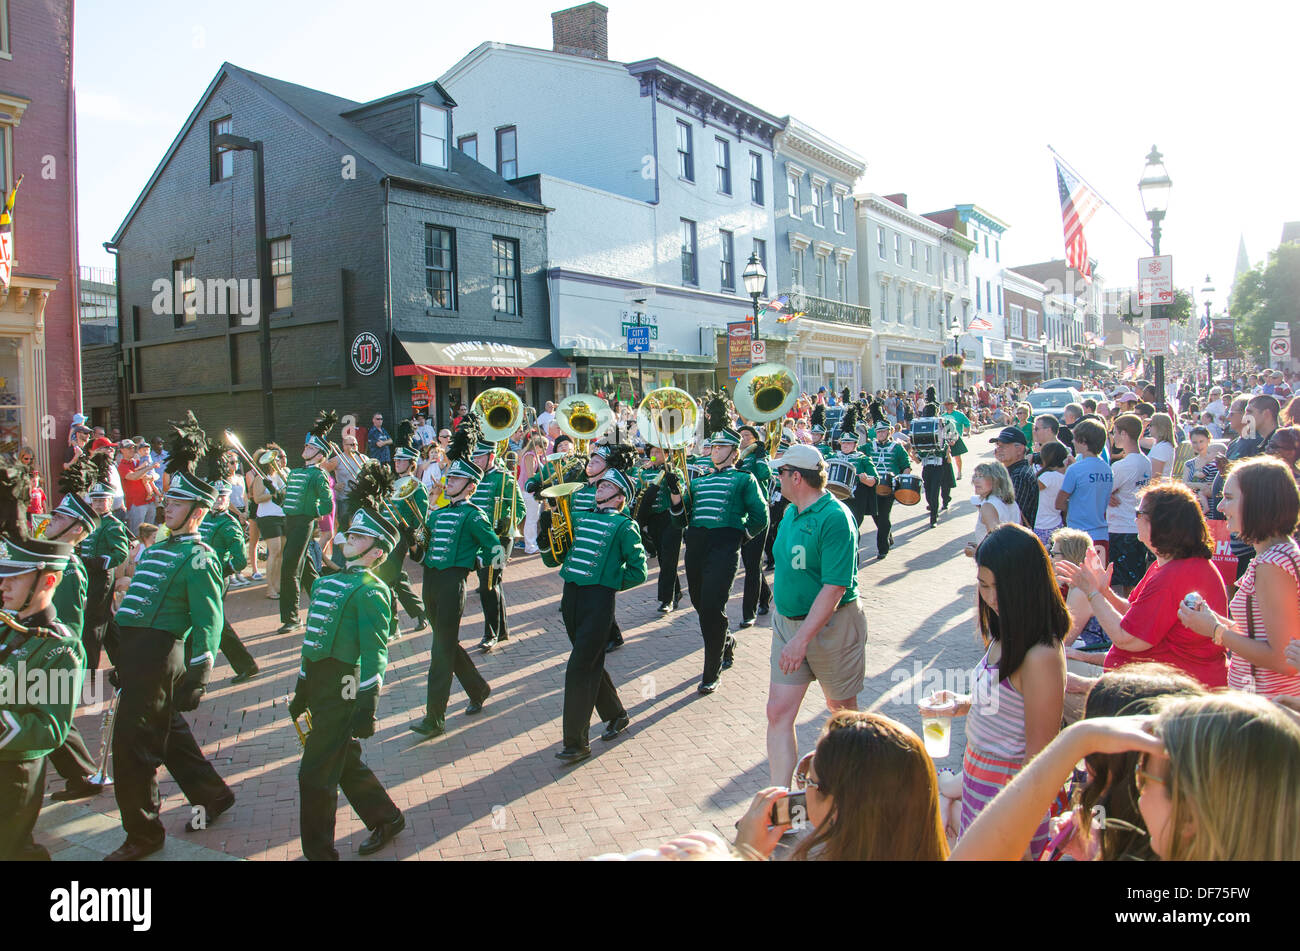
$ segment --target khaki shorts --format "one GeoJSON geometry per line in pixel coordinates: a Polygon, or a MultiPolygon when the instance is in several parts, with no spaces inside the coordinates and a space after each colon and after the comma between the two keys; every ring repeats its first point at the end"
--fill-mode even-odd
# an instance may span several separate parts
{"type": "Polygon", "coordinates": [[[787,674],[780,669],[779,658],[787,643],[794,637],[803,621],[790,619],[773,612],[773,634],[770,658],[771,683],[787,685],[806,685],[814,680],[819,680],[827,699],[846,700],[856,697],[863,687],[865,672],[865,646],[867,638],[867,624],[860,600],[856,600],[837,609],[826,624],[809,643],[804,662],[795,672],[787,674]]]}

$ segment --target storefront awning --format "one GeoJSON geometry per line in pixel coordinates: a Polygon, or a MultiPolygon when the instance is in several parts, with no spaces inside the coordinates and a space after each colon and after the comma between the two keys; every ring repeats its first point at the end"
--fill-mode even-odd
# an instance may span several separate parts
{"type": "Polygon", "coordinates": [[[461,377],[543,377],[566,378],[572,371],[554,349],[545,344],[517,344],[447,337],[421,338],[404,334],[395,336],[400,347],[394,362],[395,376],[412,376],[420,374],[461,377]]]}

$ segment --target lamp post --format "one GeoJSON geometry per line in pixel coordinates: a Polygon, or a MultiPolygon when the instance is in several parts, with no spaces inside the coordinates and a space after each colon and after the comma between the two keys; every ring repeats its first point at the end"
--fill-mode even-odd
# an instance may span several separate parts
{"type": "MultiPolygon", "coordinates": [[[[960,356],[959,345],[959,341],[961,334],[961,326],[955,315],[950,324],[950,332],[952,336],[954,345],[954,357],[960,356]]],[[[956,399],[961,370],[954,368],[952,397],[955,401],[956,399]]]]}
{"type": "Polygon", "coordinates": [[[1212,330],[1210,322],[1211,305],[1215,289],[1208,273],[1201,291],[1205,304],[1205,325],[1207,349],[1207,390],[1213,386],[1213,372],[1214,356],[1212,346],[1212,330]]]}
{"type": "Polygon", "coordinates": [[[1039,340],[1043,353],[1043,370],[1042,383],[1045,383],[1048,378],[1048,350],[1047,352],[1048,339],[1045,333],[1041,333],[1039,340]]]}
{"type": "Polygon", "coordinates": [[[754,333],[757,329],[759,299],[764,290],[767,274],[755,251],[751,255],[742,274],[743,284],[753,303],[753,315],[754,333]]]}
{"type": "Polygon", "coordinates": [[[247,150],[254,154],[255,233],[257,260],[256,268],[259,287],[259,321],[265,440],[269,442],[275,439],[274,415],[269,318],[274,303],[269,252],[266,231],[263,142],[226,133],[214,137],[213,147],[235,151],[247,150]]]}
{"type": "MultiPolygon", "coordinates": [[[[1167,211],[1172,182],[1164,166],[1161,154],[1154,145],[1146,158],[1143,176],[1138,185],[1146,215],[1151,223],[1152,235],[1152,254],[1158,256],[1160,252],[1161,224],[1167,211]]],[[[1159,412],[1166,412],[1165,396],[1164,356],[1154,357],[1155,366],[1157,406],[1159,412]]],[[[1153,305],[1152,317],[1163,317],[1164,305],[1153,305]]]]}

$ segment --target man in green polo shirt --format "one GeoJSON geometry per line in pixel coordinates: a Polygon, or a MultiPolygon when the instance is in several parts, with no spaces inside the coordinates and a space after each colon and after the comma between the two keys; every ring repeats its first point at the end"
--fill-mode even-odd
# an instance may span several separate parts
{"type": "Polygon", "coordinates": [[[784,497],[791,503],[781,521],[774,546],[774,605],[767,738],[771,784],[788,788],[796,763],[797,750],[794,723],[810,681],[819,679],[829,710],[855,709],[865,674],[866,619],[858,597],[858,531],[847,508],[826,491],[826,465],[814,446],[795,445],[773,461],[784,497]]]}

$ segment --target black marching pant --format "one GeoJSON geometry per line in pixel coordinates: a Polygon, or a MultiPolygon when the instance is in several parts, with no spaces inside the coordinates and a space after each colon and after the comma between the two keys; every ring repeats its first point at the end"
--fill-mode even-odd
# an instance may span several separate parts
{"type": "Polygon", "coordinates": [[[685,563],[690,599],[698,616],[705,649],[702,682],[708,684],[718,680],[728,641],[728,622],[726,606],[739,564],[743,537],[740,529],[722,528],[712,529],[688,528],[685,534],[685,563]]]}
{"type": "Polygon", "coordinates": [[[157,628],[123,628],[118,671],[121,687],[111,753],[115,764],[115,795],[128,840],[151,845],[162,841],[166,834],[159,817],[161,804],[156,775],[157,767],[164,764],[192,805],[208,807],[234,794],[203,755],[182,715],[172,708],[173,698],[185,675],[183,642],[170,633],[157,628]]]}
{"type": "Polygon", "coordinates": [[[597,710],[602,721],[612,721],[627,713],[604,666],[606,646],[614,616],[616,591],[600,585],[581,586],[567,580],[562,591],[561,611],[567,635],[573,647],[566,669],[563,714],[563,740],[565,748],[580,749],[588,746],[588,732],[593,709],[597,710]]]}
{"type": "Polygon", "coordinates": [[[459,642],[459,630],[465,603],[468,568],[437,569],[425,567],[423,578],[423,593],[425,601],[425,614],[433,629],[430,665],[428,674],[425,719],[440,726],[444,724],[453,675],[457,679],[471,700],[484,700],[489,692],[489,686],[459,642]]]}
{"type": "Polygon", "coordinates": [[[409,549],[405,539],[400,539],[392,553],[385,559],[376,575],[390,587],[392,606],[389,635],[390,641],[397,632],[399,623],[397,603],[417,622],[424,617],[423,606],[413,590],[405,565],[409,549]]]}
{"type": "Polygon", "coordinates": [[[237,675],[250,671],[257,666],[253,658],[238,636],[228,620],[224,624],[219,649],[230,663],[232,668],[237,675]]]}
{"type": "Polygon", "coordinates": [[[659,572],[657,586],[657,596],[659,603],[671,603],[681,598],[681,590],[679,564],[682,539],[682,530],[673,524],[671,514],[666,511],[651,516],[648,526],[658,550],[659,572]]]}
{"type": "Polygon", "coordinates": [[[49,762],[63,779],[71,783],[86,782],[98,769],[98,763],[92,758],[82,735],[73,722],[63,744],[48,755],[49,762]]]}
{"type": "Polygon", "coordinates": [[[34,843],[33,833],[44,797],[46,764],[44,756],[32,760],[0,761],[0,861],[49,861],[51,857],[47,849],[34,843]]]}
{"type": "Polygon", "coordinates": [[[922,466],[922,478],[927,507],[933,519],[937,515],[940,509],[941,496],[943,505],[949,504],[951,499],[951,490],[955,485],[955,478],[950,461],[939,464],[922,466]]]}
{"type": "Polygon", "coordinates": [[[777,532],[777,528],[786,508],[789,503],[783,499],[769,504],[769,523],[765,546],[765,558],[769,561],[773,559],[772,548],[777,532]]]}
{"type": "Polygon", "coordinates": [[[744,589],[742,607],[742,618],[751,620],[756,617],[757,607],[769,607],[772,597],[772,591],[764,573],[763,563],[767,539],[767,531],[744,543],[741,549],[741,556],[745,571],[744,589]]]}
{"type": "Polygon", "coordinates": [[[307,738],[298,773],[300,796],[300,826],[304,857],[311,861],[339,861],[339,855],[334,844],[339,788],[369,831],[396,819],[401,813],[377,778],[361,759],[361,742],[351,736],[352,717],[356,706],[356,699],[345,699],[347,682],[355,684],[359,677],[358,668],[330,658],[307,664],[304,688],[313,726],[307,738]]]}
{"type": "Polygon", "coordinates": [[[484,614],[484,640],[507,641],[509,633],[503,585],[503,569],[513,551],[513,539],[500,539],[504,549],[502,564],[491,568],[487,567],[476,569],[479,583],[478,594],[484,614]],[[495,577],[495,587],[488,588],[489,569],[495,577]]]}
{"type": "Polygon", "coordinates": [[[101,651],[107,649],[111,663],[118,638],[112,605],[112,577],[103,569],[87,563],[88,586],[81,636],[86,658],[86,671],[91,675],[99,666],[101,651]]]}
{"type": "Polygon", "coordinates": [[[877,496],[876,503],[876,510],[872,516],[877,532],[877,547],[878,555],[882,557],[887,554],[890,549],[890,537],[892,532],[891,517],[894,500],[892,496],[877,496]]]}
{"type": "Polygon", "coordinates": [[[284,543],[282,553],[279,606],[282,624],[297,623],[299,616],[299,594],[302,589],[310,594],[318,575],[314,562],[308,556],[308,547],[315,534],[317,518],[301,515],[286,515],[284,522],[284,543]]]}

